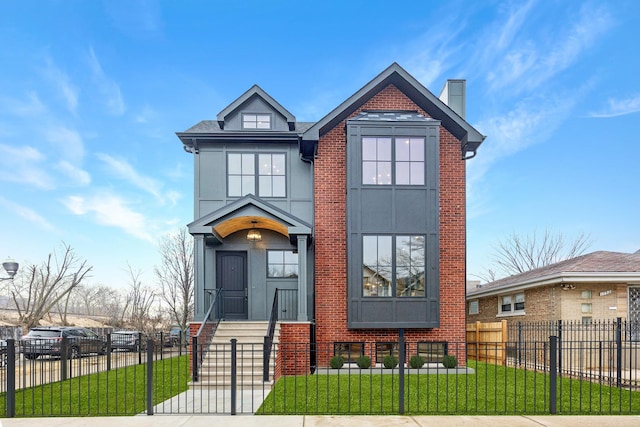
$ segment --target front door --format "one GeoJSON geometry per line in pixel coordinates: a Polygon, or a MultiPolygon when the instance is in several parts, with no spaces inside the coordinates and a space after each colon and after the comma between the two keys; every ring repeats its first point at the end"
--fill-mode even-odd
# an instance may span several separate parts
{"type": "Polygon", "coordinates": [[[248,319],[248,291],[247,268],[247,252],[217,252],[216,259],[217,270],[216,277],[217,288],[222,290],[223,304],[223,317],[226,319],[248,319]]]}

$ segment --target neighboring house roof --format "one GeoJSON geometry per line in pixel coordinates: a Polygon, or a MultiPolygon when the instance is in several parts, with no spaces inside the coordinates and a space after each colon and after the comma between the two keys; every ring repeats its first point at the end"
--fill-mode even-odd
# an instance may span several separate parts
{"type": "Polygon", "coordinates": [[[467,290],[467,298],[487,296],[517,290],[558,283],[597,283],[630,282],[640,284],[640,253],[635,254],[603,251],[597,251],[526,272],[488,283],[479,288],[467,290]]]}
{"type": "Polygon", "coordinates": [[[340,122],[348,117],[370,99],[387,86],[391,84],[395,86],[434,119],[441,121],[444,127],[462,142],[463,153],[470,152],[474,153],[485,137],[406,71],[398,63],[393,63],[385,70],[306,131],[303,136],[303,140],[310,141],[318,141],[320,136],[332,129],[340,122]]]}

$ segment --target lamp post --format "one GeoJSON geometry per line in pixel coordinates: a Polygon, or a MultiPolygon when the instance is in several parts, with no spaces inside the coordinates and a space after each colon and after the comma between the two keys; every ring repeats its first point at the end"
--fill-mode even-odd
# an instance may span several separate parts
{"type": "Polygon", "coordinates": [[[3,268],[9,276],[9,277],[4,278],[0,277],[0,281],[7,280],[13,280],[14,277],[18,270],[19,266],[19,264],[15,261],[11,259],[8,259],[1,264],[3,268]]]}

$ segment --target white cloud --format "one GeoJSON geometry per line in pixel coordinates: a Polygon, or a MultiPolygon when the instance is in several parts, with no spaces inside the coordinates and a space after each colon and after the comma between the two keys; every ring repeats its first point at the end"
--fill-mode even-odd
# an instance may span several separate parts
{"type": "Polygon", "coordinates": [[[64,99],[68,109],[75,114],[77,109],[78,101],[78,92],[76,87],[71,83],[67,74],[55,66],[50,58],[47,58],[46,64],[47,66],[45,73],[48,78],[54,83],[64,99]]]}
{"type": "Polygon", "coordinates": [[[174,204],[175,196],[170,192],[163,194],[162,189],[163,185],[158,181],[150,177],[142,175],[133,168],[129,163],[124,160],[115,158],[106,154],[100,153],[96,156],[105,163],[116,176],[127,181],[132,185],[154,196],[160,203],[164,204],[167,199],[174,204]]]}
{"type": "Polygon", "coordinates": [[[33,186],[41,189],[48,190],[54,188],[52,178],[45,172],[42,164],[45,160],[45,156],[37,149],[29,146],[16,146],[0,145],[0,180],[33,186]]]}
{"type": "Polygon", "coordinates": [[[26,100],[22,100],[9,98],[0,98],[0,108],[10,114],[22,117],[32,117],[46,112],[46,108],[36,92],[31,91],[26,94],[26,100]]]}
{"type": "Polygon", "coordinates": [[[69,178],[79,185],[85,186],[91,184],[91,177],[89,173],[84,170],[77,167],[73,165],[67,161],[60,161],[57,166],[60,171],[61,171],[69,178]]]}
{"type": "Polygon", "coordinates": [[[45,138],[57,147],[57,151],[61,158],[66,159],[74,163],[81,163],[85,154],[84,144],[81,135],[76,131],[59,125],[57,126],[52,126],[45,130],[45,138]]]}
{"type": "Polygon", "coordinates": [[[100,92],[103,97],[102,101],[110,114],[117,115],[121,115],[125,112],[126,108],[119,85],[113,80],[106,75],[92,47],[90,48],[89,55],[90,67],[93,73],[93,77],[97,84],[100,92]]]}
{"type": "Polygon", "coordinates": [[[615,117],[640,112],[640,94],[634,97],[623,99],[609,99],[607,107],[605,109],[598,112],[593,112],[589,114],[590,117],[601,118],[615,117]]]}
{"type": "Polygon", "coordinates": [[[68,196],[62,203],[74,214],[80,216],[89,216],[98,224],[106,226],[118,228],[131,235],[139,239],[154,243],[154,239],[149,231],[149,225],[144,215],[129,208],[125,200],[116,195],[108,193],[100,193],[90,197],[74,196],[68,196]]]}
{"type": "Polygon", "coordinates": [[[54,226],[50,223],[42,216],[33,210],[29,208],[8,200],[0,196],[0,205],[2,205],[20,217],[26,220],[47,231],[55,232],[56,230],[54,226]]]}

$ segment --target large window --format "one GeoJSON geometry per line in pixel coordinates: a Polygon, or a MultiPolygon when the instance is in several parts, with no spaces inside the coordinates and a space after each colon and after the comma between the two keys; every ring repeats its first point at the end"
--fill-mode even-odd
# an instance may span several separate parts
{"type": "Polygon", "coordinates": [[[271,114],[242,114],[242,125],[243,129],[271,129],[271,114]]]}
{"type": "Polygon", "coordinates": [[[424,175],[425,163],[425,139],[413,137],[398,137],[394,138],[386,137],[362,137],[362,183],[366,185],[424,185],[425,179],[424,175]]]}
{"type": "Polygon", "coordinates": [[[425,297],[425,263],[424,236],[386,236],[371,235],[363,237],[363,295],[373,297],[425,297]]]}
{"type": "Polygon", "coordinates": [[[294,278],[298,277],[298,254],[292,251],[276,250],[270,250],[267,257],[268,277],[273,278],[294,278]]]}
{"type": "Polygon", "coordinates": [[[249,194],[256,194],[261,197],[286,197],[286,159],[285,154],[277,153],[263,153],[259,154],[247,153],[229,153],[227,158],[228,194],[231,197],[240,197],[249,194]]]}

